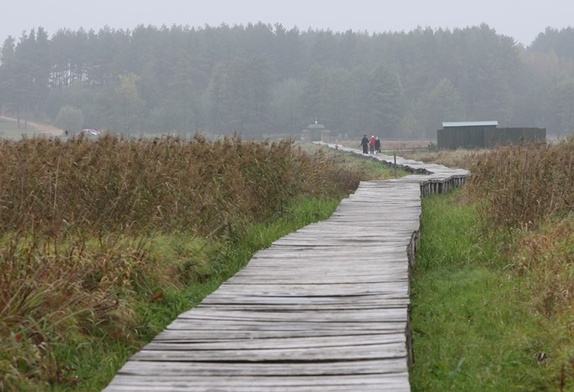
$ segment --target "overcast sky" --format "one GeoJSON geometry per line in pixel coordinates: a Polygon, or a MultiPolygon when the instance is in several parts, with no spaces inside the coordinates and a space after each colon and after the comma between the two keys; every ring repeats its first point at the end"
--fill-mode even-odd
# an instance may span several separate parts
{"type": "Polygon", "coordinates": [[[314,29],[329,29],[335,32],[348,30],[374,32],[409,31],[418,27],[445,28],[462,28],[486,23],[500,34],[508,35],[526,46],[547,27],[562,28],[574,26],[574,0],[352,0],[91,0],[1,0],[0,45],[9,34],[19,39],[21,33],[41,26],[51,35],[61,28],[76,30],[80,28],[98,30],[106,25],[112,28],[131,29],[141,24],[160,27],[164,25],[219,26],[222,22],[231,25],[262,22],[271,24],[280,23],[286,28],[297,27],[301,30],[314,29]]]}

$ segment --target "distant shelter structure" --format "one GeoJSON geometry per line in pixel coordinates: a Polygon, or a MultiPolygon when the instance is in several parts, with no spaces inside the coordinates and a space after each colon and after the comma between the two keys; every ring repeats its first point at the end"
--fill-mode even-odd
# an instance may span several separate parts
{"type": "Polygon", "coordinates": [[[490,148],[507,145],[518,145],[546,141],[546,128],[523,127],[505,128],[498,128],[498,121],[477,121],[475,122],[442,122],[443,129],[437,130],[437,148],[442,149],[473,148],[490,148]]]}
{"type": "Polygon", "coordinates": [[[316,120],[315,122],[309,125],[306,129],[302,131],[302,135],[301,137],[302,141],[311,142],[315,141],[319,141],[328,143],[331,142],[331,131],[327,129],[324,125],[320,123],[316,120]]]}

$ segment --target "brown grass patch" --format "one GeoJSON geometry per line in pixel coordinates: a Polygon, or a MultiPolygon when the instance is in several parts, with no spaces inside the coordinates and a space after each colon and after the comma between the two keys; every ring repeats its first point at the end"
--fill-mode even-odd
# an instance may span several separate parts
{"type": "Polygon", "coordinates": [[[470,168],[471,176],[467,189],[468,193],[479,199],[486,200],[482,213],[492,222],[500,226],[513,227],[536,225],[545,219],[572,211],[574,207],[574,138],[567,142],[554,145],[536,144],[495,149],[477,159],[470,168]]]}
{"type": "Polygon", "coordinates": [[[58,139],[36,138],[15,142],[4,141],[0,145],[0,207],[3,219],[0,223],[0,234],[18,231],[29,231],[51,236],[88,231],[95,233],[120,231],[125,232],[144,232],[150,228],[162,231],[183,230],[192,231],[202,235],[220,235],[244,222],[263,221],[280,212],[290,198],[300,195],[322,195],[335,190],[339,194],[349,193],[359,182],[358,176],[340,181],[332,163],[320,156],[313,158],[295,148],[292,142],[262,143],[244,142],[237,138],[227,138],[213,142],[197,136],[192,141],[174,138],[134,141],[111,136],[104,136],[96,140],[79,137],[64,141],[58,139]]]}

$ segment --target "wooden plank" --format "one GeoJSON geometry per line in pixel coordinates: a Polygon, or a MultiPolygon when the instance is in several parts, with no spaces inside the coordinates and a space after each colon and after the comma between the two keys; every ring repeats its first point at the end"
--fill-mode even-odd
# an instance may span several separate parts
{"type": "Polygon", "coordinates": [[[303,348],[309,349],[331,347],[344,347],[356,345],[378,345],[394,343],[405,343],[405,338],[404,333],[396,333],[378,334],[373,334],[329,336],[299,337],[264,339],[229,339],[225,341],[220,340],[211,342],[195,342],[184,339],[167,341],[163,340],[159,341],[155,340],[146,346],[144,350],[215,350],[230,349],[231,344],[236,350],[253,349],[263,350],[272,349],[303,348]]]}
{"type": "Polygon", "coordinates": [[[292,330],[282,330],[277,328],[264,330],[233,329],[229,330],[212,328],[208,330],[185,329],[177,330],[165,330],[154,339],[154,342],[174,342],[183,341],[191,343],[195,342],[200,343],[204,343],[235,340],[239,341],[247,339],[290,339],[300,337],[306,337],[310,338],[317,337],[323,338],[328,337],[335,337],[339,336],[343,338],[355,336],[361,336],[365,334],[404,334],[404,325],[387,325],[388,329],[384,329],[384,326],[379,328],[358,328],[346,330],[342,333],[340,329],[322,329],[312,330],[306,329],[292,330]]]}
{"type": "Polygon", "coordinates": [[[228,294],[223,291],[218,291],[206,297],[198,307],[202,307],[204,304],[208,306],[213,303],[218,304],[240,304],[263,305],[288,305],[303,306],[312,305],[316,306],[345,304],[354,305],[385,304],[389,300],[399,300],[408,299],[408,295],[398,295],[394,293],[374,294],[366,296],[359,295],[324,297],[319,296],[315,297],[297,296],[269,296],[252,293],[237,295],[232,295],[228,294]]]}
{"type": "Polygon", "coordinates": [[[368,320],[368,322],[379,322],[403,320],[407,317],[407,310],[403,308],[379,308],[366,312],[361,309],[342,310],[337,312],[312,310],[306,311],[275,312],[269,311],[252,311],[248,310],[238,311],[226,311],[210,309],[205,307],[199,307],[180,314],[178,319],[183,321],[192,320],[210,320],[249,321],[286,321],[295,322],[299,321],[310,322],[318,322],[345,321],[349,322],[368,320]]]}
{"type": "Polygon", "coordinates": [[[220,303],[213,301],[209,301],[199,306],[200,308],[207,307],[215,310],[228,311],[244,310],[261,311],[278,311],[282,312],[305,311],[331,311],[356,310],[374,310],[384,308],[404,308],[410,303],[410,299],[406,298],[389,299],[377,302],[358,302],[346,304],[342,303],[334,304],[322,303],[324,304],[300,304],[262,303],[255,305],[252,303],[242,303],[236,304],[220,303]]]}
{"type": "MultiPolygon", "coordinates": [[[[320,351],[323,356],[324,351],[339,348],[346,351],[346,355],[352,352],[362,350],[368,345],[372,351],[377,351],[390,345],[406,346],[406,339],[403,332],[394,331],[389,335],[380,334],[377,338],[369,337],[370,341],[366,342],[362,335],[306,337],[279,337],[259,339],[228,339],[192,341],[185,338],[181,339],[159,340],[149,344],[143,350],[151,355],[155,352],[180,351],[191,354],[192,358],[197,358],[196,354],[203,355],[205,351],[222,352],[231,350],[236,351],[245,351],[266,353],[281,350],[292,352],[296,350],[304,350],[308,353],[320,351]],[[326,341],[327,337],[339,342],[326,341]],[[385,336],[390,336],[393,338],[381,338],[385,336]]],[[[261,357],[251,357],[251,361],[260,361],[261,357]]],[[[304,361],[303,357],[296,357],[300,360],[304,361]]],[[[337,357],[342,360],[346,357],[337,357]]],[[[231,357],[226,357],[230,361],[231,357]]]]}
{"type": "Polygon", "coordinates": [[[359,360],[372,359],[405,358],[407,354],[405,342],[387,344],[332,347],[323,347],[319,350],[311,350],[306,348],[272,349],[249,349],[237,350],[233,348],[217,350],[151,350],[144,348],[133,356],[133,360],[140,361],[194,361],[215,362],[219,361],[226,362],[241,361],[252,362],[313,361],[359,360]]]}
{"type": "MultiPolygon", "coordinates": [[[[258,285],[257,292],[261,295],[283,297],[296,297],[307,296],[311,297],[340,296],[366,296],[383,294],[404,295],[408,296],[408,287],[406,287],[407,280],[406,279],[401,282],[378,283],[367,285],[342,284],[334,285],[315,285],[311,284],[305,285],[279,285],[275,286],[271,284],[265,285],[258,285]]],[[[254,287],[241,287],[237,285],[228,285],[224,287],[228,295],[235,294],[239,295],[253,293],[254,287]]]]}
{"type": "Polygon", "coordinates": [[[203,331],[216,331],[220,330],[233,331],[243,331],[247,329],[251,331],[264,332],[282,332],[286,337],[293,333],[301,331],[306,331],[316,333],[330,331],[338,331],[343,334],[349,331],[360,331],[364,333],[368,333],[378,331],[404,331],[406,327],[404,320],[396,321],[386,321],[382,323],[333,322],[327,323],[293,322],[283,324],[268,322],[242,322],[224,323],[217,321],[211,321],[207,320],[200,323],[192,322],[187,322],[178,319],[166,327],[170,330],[203,331]]]}
{"type": "Polygon", "coordinates": [[[334,337],[341,337],[341,339],[355,339],[359,340],[366,336],[389,336],[403,333],[400,327],[400,323],[395,323],[396,328],[390,328],[387,322],[387,328],[381,327],[372,328],[371,330],[351,330],[341,331],[324,329],[320,330],[316,330],[306,329],[298,331],[294,330],[284,331],[257,331],[245,330],[240,332],[233,330],[218,329],[204,330],[199,330],[192,327],[189,329],[166,329],[156,336],[151,344],[157,342],[162,342],[183,341],[192,343],[197,342],[215,342],[235,339],[239,341],[245,340],[264,339],[283,339],[306,338],[319,338],[326,339],[334,337]]]}
{"type": "Polygon", "coordinates": [[[295,390],[314,391],[394,391],[398,392],[411,390],[408,386],[408,373],[403,372],[394,374],[349,376],[333,376],[265,377],[252,377],[248,376],[242,377],[184,377],[173,379],[173,375],[166,378],[159,377],[139,378],[118,375],[115,384],[105,391],[177,391],[181,390],[206,391],[231,390],[240,392],[245,391],[291,391],[295,390]]]}
{"type": "Polygon", "coordinates": [[[404,372],[404,360],[397,360],[387,359],[383,360],[345,361],[339,361],[324,363],[305,362],[295,363],[291,362],[277,363],[259,363],[256,368],[250,363],[241,362],[231,363],[219,363],[217,367],[209,363],[186,361],[188,362],[156,362],[130,361],[121,369],[121,374],[144,376],[154,375],[165,377],[179,377],[191,374],[195,376],[277,376],[287,375],[308,376],[377,374],[398,373],[404,372]]]}

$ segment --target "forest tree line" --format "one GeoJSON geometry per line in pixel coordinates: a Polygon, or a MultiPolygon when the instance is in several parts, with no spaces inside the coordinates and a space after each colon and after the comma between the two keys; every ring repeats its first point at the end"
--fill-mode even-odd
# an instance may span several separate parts
{"type": "Polygon", "coordinates": [[[157,27],[140,25],[131,30],[105,28],[95,31],[61,29],[51,36],[41,27],[24,33],[17,39],[9,36],[2,44],[0,55],[0,113],[26,120],[47,121],[73,133],[85,128],[101,129],[128,135],[155,133],[226,135],[237,133],[246,138],[282,136],[296,137],[315,119],[337,134],[353,138],[368,132],[389,139],[434,139],[443,121],[474,121],[497,120],[501,126],[544,127],[550,135],[563,136],[574,133],[574,29],[546,29],[526,48],[486,25],[451,30],[422,28],[411,31],[370,34],[365,32],[285,29],[282,25],[258,24],[193,28],[186,26],[157,27]]]}

